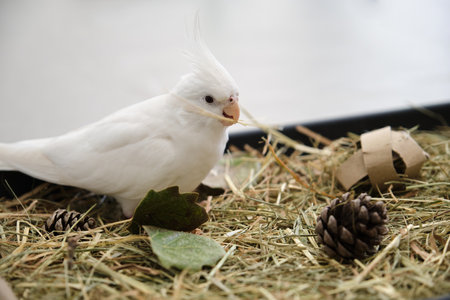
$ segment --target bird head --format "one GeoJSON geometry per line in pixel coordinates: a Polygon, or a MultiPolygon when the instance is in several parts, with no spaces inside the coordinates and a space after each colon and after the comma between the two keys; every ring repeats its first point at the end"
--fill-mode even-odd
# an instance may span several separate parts
{"type": "Polygon", "coordinates": [[[219,116],[217,121],[222,123],[226,127],[234,124],[239,120],[240,110],[238,102],[239,98],[238,88],[234,80],[227,71],[217,60],[200,37],[198,26],[194,37],[196,42],[194,48],[186,55],[191,63],[192,69],[191,73],[184,75],[172,91],[174,94],[187,101],[195,107],[214,115],[219,116]]]}

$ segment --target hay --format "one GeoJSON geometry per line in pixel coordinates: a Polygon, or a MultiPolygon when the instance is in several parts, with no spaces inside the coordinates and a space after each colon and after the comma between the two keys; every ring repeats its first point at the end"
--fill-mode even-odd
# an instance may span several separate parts
{"type": "MultiPolygon", "coordinates": [[[[247,148],[246,152],[233,152],[233,156],[239,156],[258,163],[260,169],[248,170],[249,178],[242,183],[232,182],[231,176],[226,178],[234,187],[224,195],[215,197],[211,203],[210,220],[201,227],[202,233],[222,244],[228,253],[215,267],[192,273],[163,269],[152,253],[147,235],[130,235],[126,229],[129,220],[119,220],[111,213],[114,203],[108,203],[92,208],[100,227],[87,232],[72,232],[57,236],[50,235],[42,229],[46,218],[57,208],[61,207],[85,211],[98,201],[99,197],[78,189],[45,184],[18,199],[1,199],[0,207],[0,276],[8,281],[19,298],[26,299],[218,299],[222,298],[239,299],[367,299],[417,299],[439,296],[450,292],[450,202],[449,198],[450,184],[450,129],[445,128],[434,132],[412,132],[413,136],[430,155],[422,170],[422,179],[403,179],[405,191],[388,191],[382,195],[370,190],[375,199],[386,202],[390,219],[388,226],[390,231],[377,254],[362,261],[355,260],[352,265],[344,265],[325,256],[316,243],[314,229],[316,216],[331,199],[328,195],[343,194],[334,177],[337,166],[355,151],[358,137],[354,135],[327,143],[326,150],[301,155],[297,152],[287,155],[286,149],[272,140],[273,149],[267,143],[263,153],[247,148]],[[70,250],[67,241],[71,237],[77,237],[76,248],[70,250]],[[73,262],[67,255],[74,252],[73,262]]],[[[369,192],[368,185],[362,184],[356,190],[369,192]]],[[[317,146],[321,139],[317,137],[312,142],[317,146]]]]}

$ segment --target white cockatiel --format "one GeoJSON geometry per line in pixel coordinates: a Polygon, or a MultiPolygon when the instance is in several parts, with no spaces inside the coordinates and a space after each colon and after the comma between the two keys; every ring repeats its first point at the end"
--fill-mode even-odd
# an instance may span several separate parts
{"type": "Polygon", "coordinates": [[[40,179],[59,184],[80,187],[98,193],[115,197],[121,205],[126,217],[132,216],[137,205],[150,189],[161,190],[170,186],[178,186],[181,192],[188,192],[195,189],[222,156],[228,138],[227,127],[237,122],[239,118],[238,88],[233,78],[215,58],[200,38],[197,31],[195,37],[196,45],[188,56],[191,61],[192,71],[183,77],[170,92],[122,109],[94,123],[60,136],[49,138],[23,141],[9,144],[0,144],[0,170],[16,170],[40,179]]]}

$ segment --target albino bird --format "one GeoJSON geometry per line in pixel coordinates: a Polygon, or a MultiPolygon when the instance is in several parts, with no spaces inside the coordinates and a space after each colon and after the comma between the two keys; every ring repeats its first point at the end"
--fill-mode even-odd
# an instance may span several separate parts
{"type": "Polygon", "coordinates": [[[79,187],[98,193],[115,197],[120,204],[125,216],[131,217],[137,205],[150,189],[161,190],[170,186],[178,186],[181,192],[188,192],[195,189],[222,156],[228,137],[227,128],[239,120],[238,88],[234,80],[226,70],[216,59],[199,37],[197,31],[195,48],[188,54],[192,68],[191,73],[184,75],[171,91],[120,110],[94,123],[57,137],[29,140],[8,144],[0,144],[0,170],[16,170],[42,180],[59,184],[79,187]]]}

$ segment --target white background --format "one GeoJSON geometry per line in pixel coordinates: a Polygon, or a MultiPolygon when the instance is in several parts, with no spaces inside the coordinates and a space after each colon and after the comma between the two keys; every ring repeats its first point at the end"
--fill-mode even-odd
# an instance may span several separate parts
{"type": "MultiPolygon", "coordinates": [[[[450,98],[450,1],[376,0],[349,1],[319,0],[302,1],[296,0],[212,1],[82,0],[0,0],[0,142],[56,135],[96,120],[120,108],[165,92],[175,84],[180,76],[190,70],[181,52],[189,45],[186,37],[196,11],[200,13],[204,38],[215,55],[235,78],[240,87],[240,103],[261,121],[268,123],[287,124],[390,110],[416,105],[425,105],[448,102],[450,98]]],[[[249,129],[238,125],[232,131],[249,129]]]]}

